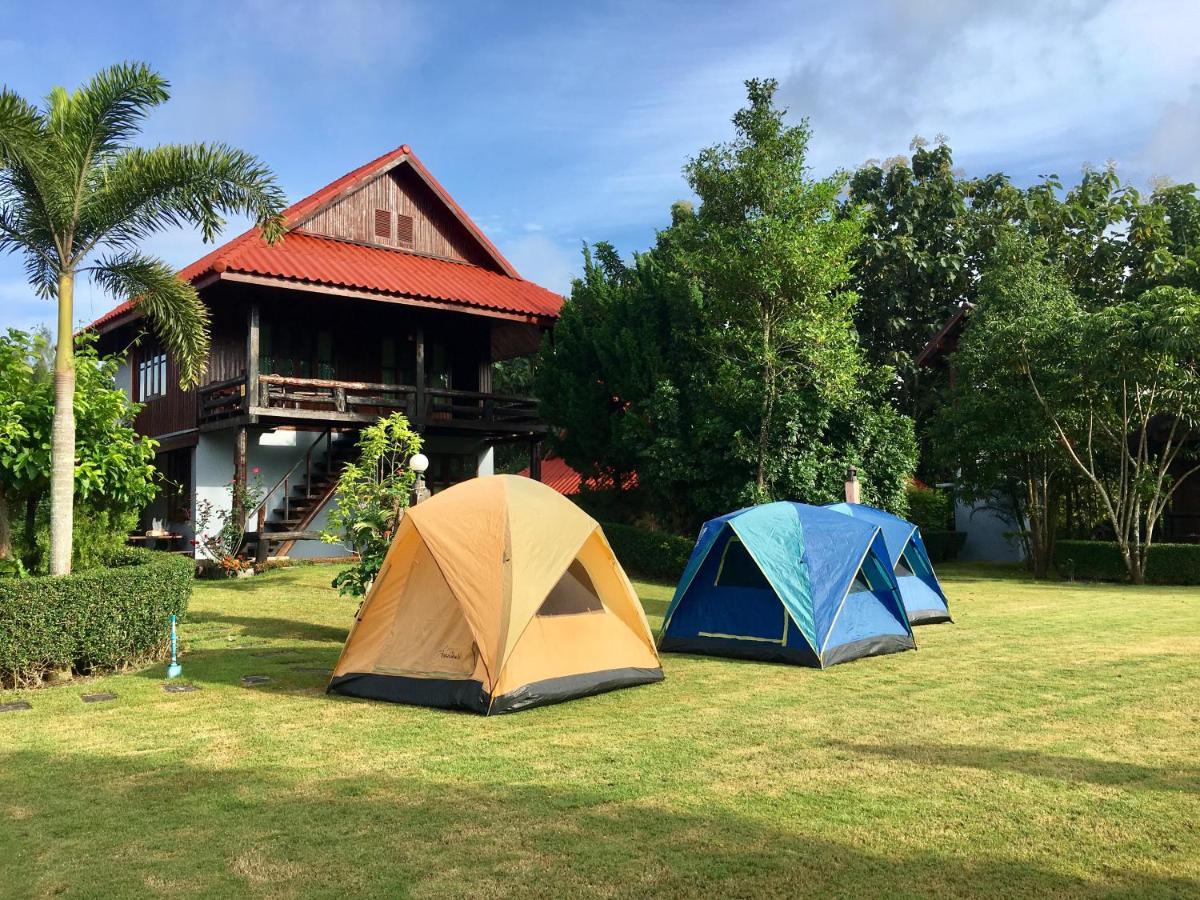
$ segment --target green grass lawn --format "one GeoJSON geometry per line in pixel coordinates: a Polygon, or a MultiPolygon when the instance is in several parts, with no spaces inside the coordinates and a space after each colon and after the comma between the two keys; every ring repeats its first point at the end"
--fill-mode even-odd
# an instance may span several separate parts
{"type": "MultiPolygon", "coordinates": [[[[917,629],[920,650],[817,670],[668,654],[665,682],[496,718],[325,696],[323,676],[296,668],[332,666],[356,605],[329,590],[330,568],[292,569],[237,583],[198,583],[183,633],[185,678],[201,690],[168,696],[162,690],[164,667],[36,691],[1,693],[0,702],[28,698],[34,709],[0,716],[0,895],[101,897],[201,895],[447,897],[693,896],[1200,896],[1200,590],[1030,583],[1002,571],[959,566],[944,577],[957,623],[917,629]],[[98,690],[119,694],[113,702],[85,706],[79,695],[98,690]],[[270,675],[267,686],[242,687],[245,675],[270,675]]],[[[658,624],[671,588],[638,584],[653,625],[658,624]]]]}

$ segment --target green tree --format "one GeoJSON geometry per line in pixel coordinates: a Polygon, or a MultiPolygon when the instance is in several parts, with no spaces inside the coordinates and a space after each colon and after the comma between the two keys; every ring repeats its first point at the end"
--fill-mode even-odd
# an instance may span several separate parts
{"type": "MultiPolygon", "coordinates": [[[[86,529],[93,538],[85,543],[92,552],[86,562],[94,561],[111,533],[123,544],[128,518],[154,498],[157,489],[153,464],[156,442],[140,437],[131,427],[138,408],[114,382],[120,358],[98,356],[93,335],[83,334],[75,339],[77,374],[74,403],[77,431],[73,500],[86,514],[86,529]]],[[[49,336],[10,330],[0,340],[0,526],[0,537],[9,534],[11,505],[24,502],[26,510],[23,555],[30,568],[39,566],[36,514],[50,488],[52,476],[51,436],[55,412],[54,380],[49,362],[52,353],[49,336]]]]}
{"type": "Polygon", "coordinates": [[[862,236],[858,218],[839,216],[837,199],[846,182],[841,173],[818,181],[808,177],[806,158],[810,133],[807,122],[786,126],[783,110],[773,104],[777,85],[774,80],[747,81],[749,105],[734,114],[735,139],[706,149],[684,167],[689,184],[701,201],[691,221],[681,226],[684,264],[703,286],[707,316],[722,326],[709,333],[722,362],[718,375],[738,405],[754,407],[752,433],[745,434],[754,471],[754,500],[772,498],[783,469],[789,465],[795,416],[807,405],[833,400],[853,389],[861,366],[851,318],[856,296],[848,289],[853,253],[862,236]]]}
{"type": "Polygon", "coordinates": [[[1200,461],[1185,465],[1182,473],[1175,476],[1176,463],[1187,460],[1194,430],[1200,422],[1200,294],[1185,288],[1158,286],[1132,299],[1092,308],[1073,293],[1060,267],[1051,266],[1035,256],[1015,259],[995,274],[993,295],[1008,314],[994,329],[993,342],[1008,359],[1007,372],[1025,378],[1034,400],[1031,415],[1042,414],[1063,456],[1091,488],[1106,518],[1134,583],[1144,583],[1146,561],[1158,523],[1178,485],[1200,470],[1200,461]]]}
{"type": "Polygon", "coordinates": [[[160,260],[141,253],[136,246],[149,234],[186,222],[200,228],[205,240],[212,240],[224,223],[222,212],[251,215],[271,242],[282,237],[284,196],[267,169],[255,157],[221,144],[165,145],[147,149],[130,145],[150,110],[168,100],[168,82],[142,64],[126,63],[106,68],[74,92],[55,87],[40,108],[7,88],[0,90],[0,252],[22,252],[30,282],[42,296],[57,300],[58,314],[54,374],[55,410],[52,437],[50,572],[56,576],[70,572],[71,557],[76,420],[73,411],[76,375],[72,336],[74,321],[73,296],[76,277],[83,273],[115,296],[133,298],[178,364],[184,383],[195,383],[202,372],[208,349],[207,313],[194,288],[160,260]]]}
{"type": "Polygon", "coordinates": [[[676,204],[654,247],[626,264],[607,244],[585,254],[584,276],[575,285],[553,339],[544,345],[538,366],[538,393],[548,420],[557,427],[556,445],[570,464],[582,472],[617,477],[635,471],[649,511],[675,529],[687,531],[709,516],[760,499],[788,498],[822,502],[839,498],[847,464],[863,467],[869,499],[903,512],[904,485],[916,462],[911,419],[894,411],[885,398],[893,374],[862,360],[850,318],[854,297],[844,289],[857,223],[835,215],[840,179],[810,182],[803,167],[806,127],[787,128],[772,103],[774,83],[750,82],[750,106],[735,118],[740,135],[733,143],[705,151],[687,168],[702,205],[676,204]]]}
{"type": "Polygon", "coordinates": [[[976,241],[969,200],[973,183],[955,173],[951,148],[943,142],[931,148],[914,138],[912,160],[897,157],[884,164],[867,164],[852,174],[842,215],[863,215],[864,238],[855,250],[853,284],[859,300],[854,318],[868,359],[875,364],[890,366],[897,373],[894,396],[900,407],[922,422],[928,415],[931,397],[914,357],[956,309],[974,298],[976,241]]]}
{"type": "Polygon", "coordinates": [[[359,458],[345,466],[339,478],[336,494],[336,505],[330,510],[322,540],[328,543],[341,543],[357,553],[357,561],[337,575],[332,583],[342,594],[364,596],[381,565],[405,510],[409,505],[416,477],[409,465],[410,458],[421,450],[422,442],[403,414],[395,413],[364,429],[358,440],[359,458]]]}
{"type": "Polygon", "coordinates": [[[954,383],[943,395],[931,422],[931,444],[938,453],[937,463],[956,474],[957,488],[964,497],[994,505],[997,500],[1019,536],[1034,578],[1045,578],[1052,564],[1062,502],[1073,477],[1070,465],[1062,454],[1051,424],[1042,412],[1023,368],[1028,340],[1054,334],[1057,326],[1046,318],[1057,310],[1051,303],[1024,305],[1025,294],[1006,283],[1020,267],[1012,263],[987,271],[977,301],[953,358],[954,383]],[[1026,337],[1026,344],[1013,342],[1014,323],[1026,337]]]}

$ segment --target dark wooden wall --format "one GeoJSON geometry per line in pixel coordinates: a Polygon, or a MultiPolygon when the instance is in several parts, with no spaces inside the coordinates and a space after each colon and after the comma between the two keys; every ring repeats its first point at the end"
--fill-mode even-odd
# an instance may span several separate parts
{"type": "Polygon", "coordinates": [[[496,270],[495,264],[481,248],[478,243],[436,196],[407,165],[401,165],[324,210],[302,225],[303,231],[364,243],[410,249],[417,253],[464,261],[496,270]],[[397,213],[412,217],[413,227],[411,247],[401,243],[397,236],[397,213]],[[391,237],[377,237],[375,231],[375,210],[384,210],[390,214],[391,237]]]}
{"type": "Polygon", "coordinates": [[[139,344],[130,351],[129,356],[132,383],[133,401],[145,404],[134,420],[134,427],[141,435],[160,436],[195,428],[197,423],[195,389],[181,390],[179,383],[179,371],[175,361],[168,356],[167,363],[166,390],[164,395],[148,399],[139,396],[139,362],[161,352],[159,344],[148,336],[143,336],[139,344]]]}

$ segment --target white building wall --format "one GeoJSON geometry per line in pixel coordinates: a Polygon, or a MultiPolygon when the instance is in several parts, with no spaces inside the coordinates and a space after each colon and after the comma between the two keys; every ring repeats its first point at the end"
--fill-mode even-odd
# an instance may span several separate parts
{"type": "Polygon", "coordinates": [[[132,368],[127,355],[122,360],[117,368],[114,379],[115,385],[118,389],[122,390],[131,401],[133,397],[132,388],[133,375],[132,368]]]}
{"type": "Polygon", "coordinates": [[[955,529],[968,535],[957,559],[967,561],[1010,562],[1023,560],[1024,556],[1020,541],[1014,534],[1014,525],[982,502],[970,504],[955,502],[955,529]]]}
{"type": "MultiPolygon", "coordinates": [[[[287,430],[281,428],[273,431],[250,431],[248,436],[247,477],[250,483],[258,483],[264,492],[275,486],[320,436],[319,432],[287,430]]],[[[195,523],[200,502],[207,500],[213,504],[214,514],[230,509],[229,485],[234,476],[235,431],[229,430],[201,434],[195,450],[194,471],[195,496],[192,516],[195,523]]],[[[492,446],[473,438],[431,437],[425,441],[425,453],[476,453],[478,458],[477,476],[494,474],[494,452],[492,446]]],[[[350,551],[342,544],[328,544],[318,540],[295,542],[288,555],[294,558],[309,558],[347,555],[350,551]]],[[[328,515],[336,503],[334,498],[316,517],[308,530],[321,531],[327,527],[328,515]]],[[[270,509],[281,504],[283,495],[281,489],[271,498],[270,509]]],[[[323,447],[314,451],[314,463],[325,460],[323,447]]],[[[255,522],[248,518],[247,528],[256,528],[255,522]]],[[[209,531],[215,531],[220,523],[210,523],[209,531]]]]}

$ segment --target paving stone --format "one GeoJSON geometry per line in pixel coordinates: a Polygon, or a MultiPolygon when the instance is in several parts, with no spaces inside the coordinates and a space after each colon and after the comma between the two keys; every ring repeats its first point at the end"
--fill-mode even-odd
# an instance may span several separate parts
{"type": "Polygon", "coordinates": [[[196,686],[186,683],[179,683],[171,682],[163,685],[163,690],[168,693],[178,693],[193,692],[199,690],[196,686]]]}
{"type": "Polygon", "coordinates": [[[281,648],[277,649],[269,649],[256,651],[252,651],[249,655],[257,657],[264,657],[280,655],[288,652],[287,648],[281,648]]]}
{"type": "Polygon", "coordinates": [[[241,683],[245,686],[252,686],[266,684],[271,681],[270,677],[263,675],[255,675],[251,676],[246,676],[241,679],[241,683]]]}
{"type": "Polygon", "coordinates": [[[118,697],[115,693],[107,692],[100,692],[96,693],[86,694],[81,695],[82,702],[87,703],[94,703],[114,700],[118,697]]]}
{"type": "Polygon", "coordinates": [[[22,700],[0,704],[0,713],[12,712],[31,709],[31,703],[22,700]]]}

